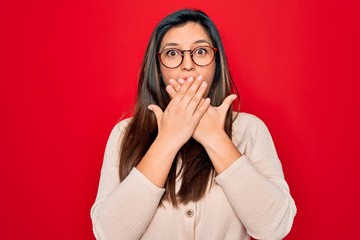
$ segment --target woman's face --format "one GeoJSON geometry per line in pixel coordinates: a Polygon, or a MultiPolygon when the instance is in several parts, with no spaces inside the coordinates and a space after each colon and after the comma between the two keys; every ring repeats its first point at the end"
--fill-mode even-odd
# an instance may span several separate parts
{"type": "MultiPolygon", "coordinates": [[[[193,22],[189,22],[182,26],[176,27],[169,29],[163,38],[160,47],[160,52],[167,49],[192,50],[200,46],[207,46],[214,47],[211,45],[211,41],[207,33],[201,25],[193,22]]],[[[173,69],[168,68],[160,63],[160,69],[164,83],[168,85],[170,79],[178,80],[179,79],[186,79],[191,76],[195,78],[201,74],[208,85],[207,90],[204,96],[207,96],[213,80],[216,66],[215,60],[206,66],[199,66],[195,64],[192,60],[189,52],[185,52],[184,58],[181,64],[177,67],[173,69]]]]}

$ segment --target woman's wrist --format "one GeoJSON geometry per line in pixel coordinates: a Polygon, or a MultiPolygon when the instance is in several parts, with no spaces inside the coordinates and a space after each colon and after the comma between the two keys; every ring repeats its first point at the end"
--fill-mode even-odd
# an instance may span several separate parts
{"type": "Polygon", "coordinates": [[[172,164],[177,153],[179,149],[174,142],[166,138],[158,137],[154,141],[148,150],[145,155],[136,167],[145,176],[156,185],[161,188],[163,188],[165,184],[166,180],[172,164]]]}
{"type": "Polygon", "coordinates": [[[168,136],[159,134],[154,141],[153,145],[154,144],[155,144],[161,147],[164,151],[175,154],[176,155],[177,153],[184,144],[177,138],[173,136],[168,136]]]}
{"type": "Polygon", "coordinates": [[[207,147],[216,146],[216,144],[220,141],[224,141],[224,139],[230,139],[224,130],[220,130],[218,131],[214,131],[210,132],[207,134],[200,137],[197,137],[196,140],[206,149],[207,147]]]}
{"type": "Polygon", "coordinates": [[[233,143],[229,136],[227,135],[225,131],[223,131],[212,135],[211,137],[206,137],[206,140],[202,144],[209,156],[214,166],[216,172],[219,174],[226,169],[237,159],[242,156],[242,155],[233,143]]]}

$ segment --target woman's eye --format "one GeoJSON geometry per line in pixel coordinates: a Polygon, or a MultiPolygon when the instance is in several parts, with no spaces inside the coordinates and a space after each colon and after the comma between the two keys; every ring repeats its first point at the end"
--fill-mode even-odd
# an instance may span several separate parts
{"type": "Polygon", "coordinates": [[[178,52],[175,50],[170,50],[166,51],[166,56],[170,57],[174,57],[178,55],[178,52]]]}
{"type": "Polygon", "coordinates": [[[197,50],[196,48],[195,54],[199,55],[203,55],[207,54],[207,49],[203,48],[198,48],[197,50]]]}

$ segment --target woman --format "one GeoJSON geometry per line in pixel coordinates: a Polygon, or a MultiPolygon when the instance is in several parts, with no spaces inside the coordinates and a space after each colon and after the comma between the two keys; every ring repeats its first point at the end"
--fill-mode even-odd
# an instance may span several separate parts
{"type": "Polygon", "coordinates": [[[206,14],[200,11],[185,9],[171,14],[161,21],[153,32],[142,64],[139,78],[137,102],[133,117],[119,122],[114,128],[109,138],[106,148],[97,198],[91,210],[94,233],[97,239],[248,239],[282,239],[290,230],[296,212],[296,208],[283,175],[282,168],[269,132],[263,122],[253,115],[242,113],[233,113],[230,107],[237,95],[232,94],[234,86],[230,76],[222,43],[216,27],[206,14]]]}

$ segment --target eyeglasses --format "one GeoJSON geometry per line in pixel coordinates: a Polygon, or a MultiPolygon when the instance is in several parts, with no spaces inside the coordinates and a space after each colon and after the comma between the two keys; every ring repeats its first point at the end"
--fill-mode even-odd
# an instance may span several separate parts
{"type": "Polygon", "coordinates": [[[185,52],[190,52],[190,55],[193,62],[197,65],[203,67],[208,65],[211,64],[214,59],[216,53],[218,49],[208,46],[200,46],[198,47],[197,47],[192,50],[181,50],[174,48],[168,48],[158,53],[158,56],[161,63],[166,67],[172,69],[176,68],[182,64],[185,54],[185,52]]]}

